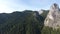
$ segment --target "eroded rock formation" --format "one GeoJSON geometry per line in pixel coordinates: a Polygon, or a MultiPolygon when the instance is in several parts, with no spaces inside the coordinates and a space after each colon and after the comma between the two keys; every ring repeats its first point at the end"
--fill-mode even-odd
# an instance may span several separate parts
{"type": "Polygon", "coordinates": [[[49,12],[44,22],[44,25],[47,26],[51,27],[56,28],[60,27],[60,14],[59,7],[55,2],[50,8],[49,12]]]}

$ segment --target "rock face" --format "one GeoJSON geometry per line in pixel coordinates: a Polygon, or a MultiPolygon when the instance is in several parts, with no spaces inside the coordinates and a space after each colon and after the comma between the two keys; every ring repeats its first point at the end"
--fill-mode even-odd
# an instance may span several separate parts
{"type": "Polygon", "coordinates": [[[44,25],[47,26],[55,28],[59,28],[60,24],[60,14],[59,7],[55,2],[50,8],[49,12],[44,22],[44,25]]]}

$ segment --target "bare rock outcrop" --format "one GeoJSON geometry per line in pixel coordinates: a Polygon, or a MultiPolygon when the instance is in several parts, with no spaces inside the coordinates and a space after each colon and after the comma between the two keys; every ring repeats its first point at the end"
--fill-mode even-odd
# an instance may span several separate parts
{"type": "Polygon", "coordinates": [[[60,11],[59,7],[55,2],[50,8],[49,12],[44,22],[44,25],[47,26],[55,28],[59,28],[60,26],[60,11]]]}

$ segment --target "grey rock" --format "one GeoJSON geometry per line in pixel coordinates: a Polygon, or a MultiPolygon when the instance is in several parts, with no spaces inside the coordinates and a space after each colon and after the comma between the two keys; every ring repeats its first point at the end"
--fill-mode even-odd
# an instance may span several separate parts
{"type": "Polygon", "coordinates": [[[44,26],[47,26],[55,28],[59,28],[60,26],[60,11],[59,7],[55,2],[50,8],[49,12],[44,22],[44,26]]]}

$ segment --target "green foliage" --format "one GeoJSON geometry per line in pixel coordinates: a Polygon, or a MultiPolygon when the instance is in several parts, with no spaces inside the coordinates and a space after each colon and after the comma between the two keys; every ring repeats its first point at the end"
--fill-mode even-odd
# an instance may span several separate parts
{"type": "Polygon", "coordinates": [[[49,11],[50,10],[41,10],[44,12],[40,15],[43,16],[44,20],[45,19],[49,11]]]}
{"type": "Polygon", "coordinates": [[[41,34],[60,34],[60,28],[56,29],[52,29],[54,28],[44,26],[44,27],[41,32],[41,34]]]}
{"type": "Polygon", "coordinates": [[[5,22],[3,22],[1,21],[1,24],[0,24],[0,34],[40,34],[41,33],[41,29],[42,29],[42,21],[43,21],[43,17],[39,15],[38,12],[35,11],[35,12],[30,10],[26,10],[22,12],[19,12],[17,11],[9,14],[6,14],[4,13],[0,15],[2,19],[0,19],[0,20],[4,20],[5,22]],[[33,14],[36,13],[35,15],[33,14]],[[36,17],[35,15],[37,15],[36,17]],[[5,21],[4,19],[6,19],[5,21]],[[3,18],[5,18],[3,19],[3,18]]]}
{"type": "Polygon", "coordinates": [[[22,12],[17,11],[9,14],[4,13],[0,14],[0,34],[60,34],[60,28],[56,29],[58,30],[48,27],[44,26],[44,20],[46,17],[49,11],[50,10],[43,10],[44,12],[43,13],[39,15],[40,14],[36,11],[26,10],[22,12]]]}

